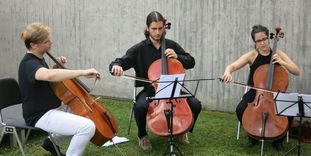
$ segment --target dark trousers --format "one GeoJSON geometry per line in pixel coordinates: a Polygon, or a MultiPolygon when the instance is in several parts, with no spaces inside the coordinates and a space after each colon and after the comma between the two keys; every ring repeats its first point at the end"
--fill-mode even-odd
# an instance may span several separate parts
{"type": "MultiPolygon", "coordinates": [[[[248,105],[248,103],[254,102],[252,101],[254,100],[256,95],[256,91],[252,89],[250,90],[246,93],[243,95],[242,99],[236,108],[236,114],[238,119],[242,124],[242,120],[243,114],[248,105]]],[[[286,134],[285,136],[277,140],[274,140],[273,143],[282,143],[286,137],[286,134]]],[[[293,119],[292,117],[288,117],[289,123],[290,126],[293,119]]],[[[249,137],[249,139],[254,139],[250,137],[249,137]]]]}
{"type": "MultiPolygon", "coordinates": [[[[138,94],[136,98],[136,102],[134,106],[134,113],[137,126],[138,130],[138,137],[141,138],[147,135],[146,126],[146,117],[149,106],[149,102],[146,99],[147,95],[148,95],[146,91],[144,90],[138,94]]],[[[194,122],[192,127],[190,130],[190,132],[192,132],[197,118],[202,108],[201,103],[198,99],[194,98],[187,98],[187,102],[194,116],[194,122]]]]}

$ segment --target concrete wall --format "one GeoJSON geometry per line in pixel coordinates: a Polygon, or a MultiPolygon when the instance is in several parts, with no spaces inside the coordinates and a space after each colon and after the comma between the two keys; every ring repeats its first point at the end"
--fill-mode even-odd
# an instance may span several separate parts
{"type": "MultiPolygon", "coordinates": [[[[50,26],[53,31],[53,47],[51,53],[56,56],[63,55],[67,57],[69,61],[66,66],[71,69],[89,68],[94,67],[102,73],[102,80],[97,84],[93,94],[124,98],[132,98],[133,80],[119,78],[111,76],[108,71],[108,64],[117,57],[121,57],[130,46],[144,39],[143,32],[145,25],[145,19],[148,13],[154,10],[160,11],[172,24],[172,28],[167,32],[167,37],[179,42],[184,48],[196,58],[196,68],[187,71],[187,79],[208,78],[216,78],[222,75],[225,67],[244,53],[253,48],[253,43],[250,36],[251,27],[256,24],[261,24],[266,26],[273,32],[275,24],[280,24],[286,37],[278,42],[278,47],[286,52],[301,68],[301,75],[297,77],[290,76],[290,83],[287,91],[310,94],[310,87],[311,65],[310,61],[311,55],[309,51],[311,47],[311,41],[307,36],[311,34],[311,1],[307,0],[190,0],[138,0],[132,1],[114,0],[5,0],[0,0],[0,77],[17,77],[18,64],[26,51],[24,45],[19,39],[20,33],[24,30],[25,26],[33,22],[41,22],[50,26]]],[[[243,88],[225,84],[215,81],[200,82],[197,96],[206,108],[223,111],[233,111],[243,93],[243,88]]],[[[246,82],[248,66],[233,75],[236,81],[246,82]]],[[[82,79],[87,85],[92,86],[93,81],[82,79]]],[[[133,74],[132,69],[127,74],[133,74]]]]}

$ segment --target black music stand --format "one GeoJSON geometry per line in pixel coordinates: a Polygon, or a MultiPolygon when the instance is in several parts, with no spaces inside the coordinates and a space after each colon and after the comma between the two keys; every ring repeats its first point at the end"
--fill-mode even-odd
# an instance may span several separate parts
{"type": "Polygon", "coordinates": [[[286,156],[290,153],[296,149],[297,149],[297,152],[298,156],[303,152],[302,147],[301,141],[302,119],[304,117],[311,117],[311,95],[302,94],[294,93],[284,94],[286,93],[275,93],[275,101],[276,111],[278,115],[289,116],[295,117],[299,117],[299,122],[298,139],[298,143],[288,151],[284,154],[286,156]]]}
{"type": "Polygon", "coordinates": [[[173,142],[173,115],[174,105],[172,101],[174,99],[183,98],[194,97],[194,95],[192,94],[182,85],[184,74],[177,74],[173,75],[161,75],[159,82],[158,88],[156,94],[155,92],[155,97],[148,97],[149,100],[156,100],[167,99],[169,100],[170,108],[165,110],[164,111],[168,126],[169,137],[168,142],[167,149],[164,155],[171,155],[182,156],[183,154],[173,142]],[[181,88],[183,88],[187,90],[189,94],[181,95],[180,96],[181,88]],[[167,95],[168,92],[170,92],[170,96],[167,95]]]}

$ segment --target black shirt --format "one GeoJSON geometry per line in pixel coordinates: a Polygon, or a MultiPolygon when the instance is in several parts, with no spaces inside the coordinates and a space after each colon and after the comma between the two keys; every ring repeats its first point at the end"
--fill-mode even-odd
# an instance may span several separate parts
{"type": "MultiPolygon", "coordinates": [[[[146,39],[135,45],[129,49],[127,50],[126,54],[122,57],[117,59],[111,63],[109,67],[109,71],[111,71],[113,65],[118,65],[122,67],[124,71],[129,69],[133,67],[135,71],[137,77],[148,78],[148,71],[149,67],[155,60],[160,59],[161,59],[161,47],[158,49],[155,48],[149,38],[146,38],[146,39]]],[[[195,63],[195,61],[193,57],[188,53],[186,53],[184,49],[177,43],[171,40],[167,39],[165,41],[166,48],[164,49],[170,48],[174,50],[178,56],[178,58],[177,58],[182,64],[185,69],[189,69],[194,67],[195,63]]],[[[143,82],[137,81],[136,82],[136,87],[146,86],[147,84],[143,82]]]]}
{"type": "Polygon", "coordinates": [[[23,116],[25,120],[27,125],[34,126],[39,119],[48,111],[55,108],[59,107],[61,105],[61,101],[58,98],[54,93],[50,85],[50,82],[46,81],[39,81],[35,79],[35,74],[38,69],[42,67],[49,68],[44,59],[45,58],[41,59],[30,53],[26,53],[19,66],[19,70],[18,72],[20,89],[22,97],[23,103],[22,108],[23,106],[23,116]]]}

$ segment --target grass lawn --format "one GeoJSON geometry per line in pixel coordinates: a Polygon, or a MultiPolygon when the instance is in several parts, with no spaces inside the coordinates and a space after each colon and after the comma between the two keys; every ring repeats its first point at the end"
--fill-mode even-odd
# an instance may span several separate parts
{"type": "MultiPolygon", "coordinates": [[[[242,130],[241,135],[239,140],[236,140],[237,122],[235,114],[203,110],[198,119],[193,133],[189,133],[188,136],[191,143],[188,145],[181,144],[177,142],[174,142],[184,155],[199,156],[256,156],[260,155],[260,143],[250,149],[244,146],[247,140],[246,133],[242,130]]],[[[106,108],[110,110],[117,121],[120,130],[116,136],[127,137],[130,141],[122,144],[118,144],[117,147],[113,146],[109,147],[99,147],[92,144],[93,143],[88,144],[84,154],[86,156],[109,155],[113,156],[118,155],[122,155],[121,152],[126,156],[143,155],[150,156],[163,155],[166,150],[168,142],[167,138],[154,136],[153,134],[149,133],[151,141],[154,149],[150,151],[143,151],[138,147],[136,126],[134,119],[132,122],[132,127],[129,135],[127,135],[128,122],[131,105],[130,101],[106,99],[99,100],[104,104],[106,108]]],[[[32,133],[25,147],[26,155],[35,156],[47,156],[50,154],[40,147],[42,141],[46,136],[39,133],[32,133]]],[[[10,147],[7,142],[2,142],[0,148],[0,156],[12,156],[21,155],[17,147],[13,148],[10,147]]],[[[271,145],[271,141],[266,141],[264,148],[264,155],[269,156],[274,156],[283,155],[284,153],[276,151],[271,145]]],[[[292,147],[297,144],[297,140],[291,138],[288,143],[284,142],[285,149],[288,150],[292,147]]],[[[303,148],[306,154],[307,155],[311,155],[311,148],[310,144],[303,144],[303,148]]],[[[61,147],[62,151],[66,150],[68,144],[61,147]]],[[[297,151],[293,151],[290,155],[297,155],[297,151]]]]}

